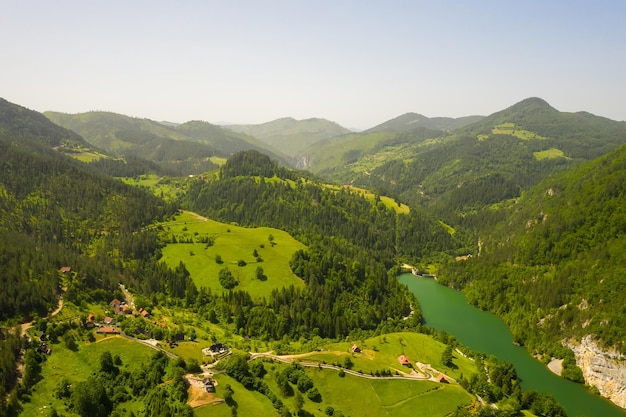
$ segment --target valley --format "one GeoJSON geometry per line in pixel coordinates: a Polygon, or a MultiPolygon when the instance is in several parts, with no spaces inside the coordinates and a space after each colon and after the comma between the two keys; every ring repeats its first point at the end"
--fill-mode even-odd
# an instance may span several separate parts
{"type": "Polygon", "coordinates": [[[44,115],[5,101],[0,102],[0,262],[6,272],[0,302],[0,372],[2,379],[0,415],[101,416],[130,417],[166,415],[351,416],[621,416],[625,411],[596,396],[601,393],[622,407],[623,372],[603,372],[597,358],[610,351],[617,369],[625,352],[626,311],[623,305],[625,228],[626,124],[583,113],[563,113],[534,97],[485,117],[431,118],[409,113],[357,134],[324,119],[281,119],[261,125],[218,126],[198,121],[172,125],[100,111],[73,115],[49,112],[44,115]],[[496,343],[495,333],[481,333],[482,321],[435,294],[440,289],[498,316],[504,339],[496,343]],[[415,277],[402,275],[404,264],[437,276],[429,290],[413,288],[415,277]],[[562,379],[551,373],[532,356],[563,361],[562,379]],[[228,354],[206,355],[202,349],[226,346],[228,354]],[[190,377],[200,385],[208,383],[202,394],[189,388],[190,377]],[[296,161],[307,161],[306,171],[295,169],[296,161]],[[24,369],[13,366],[23,354],[24,369]],[[461,325],[461,333],[443,322],[461,325]],[[33,324],[20,332],[20,323],[33,324]]]}

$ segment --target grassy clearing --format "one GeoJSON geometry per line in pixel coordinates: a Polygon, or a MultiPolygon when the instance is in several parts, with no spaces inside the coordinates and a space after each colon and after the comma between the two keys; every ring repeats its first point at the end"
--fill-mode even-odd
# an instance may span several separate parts
{"type": "Polygon", "coordinates": [[[418,333],[403,332],[383,335],[361,341],[336,343],[327,346],[328,351],[311,353],[306,359],[317,360],[332,364],[336,363],[343,366],[345,359],[350,358],[354,365],[351,369],[368,374],[376,371],[389,370],[393,373],[397,372],[407,372],[407,368],[401,365],[396,358],[402,354],[406,355],[413,363],[418,362],[429,364],[438,370],[456,379],[462,374],[467,378],[476,372],[474,363],[456,352],[453,353],[455,367],[450,368],[441,365],[441,357],[446,346],[426,335],[418,333]],[[355,342],[363,352],[354,354],[351,351],[351,347],[355,342]]]}
{"type": "Polygon", "coordinates": [[[514,136],[522,140],[543,140],[548,139],[535,133],[530,131],[525,130],[516,125],[512,123],[505,123],[495,126],[492,130],[492,134],[497,135],[497,134],[514,136]]]}
{"type": "Polygon", "coordinates": [[[94,161],[104,158],[109,158],[105,155],[94,151],[87,150],[82,152],[66,152],[66,156],[67,155],[82,162],[88,163],[94,161]]]}
{"type": "Polygon", "coordinates": [[[319,405],[306,400],[304,409],[318,415],[323,415],[320,411],[330,405],[347,415],[368,417],[393,416],[402,417],[407,416],[444,416],[462,406],[473,402],[472,396],[457,385],[448,385],[427,381],[379,380],[371,380],[350,375],[340,378],[337,372],[329,371],[322,371],[307,367],[306,372],[311,377],[322,396],[323,401],[319,405]]]}
{"type": "Polygon", "coordinates": [[[152,190],[154,194],[163,198],[169,201],[173,200],[178,197],[184,189],[187,178],[177,178],[161,177],[154,174],[145,174],[135,178],[122,178],[122,181],[129,185],[146,187],[152,190]]]}
{"type": "MultiPolygon", "coordinates": [[[[112,336],[104,337],[98,336],[96,343],[79,344],[79,349],[75,352],[67,349],[61,344],[52,345],[53,352],[42,365],[42,373],[43,379],[33,387],[33,394],[30,401],[24,403],[24,416],[48,415],[47,408],[53,407],[61,413],[69,413],[63,401],[54,398],[53,393],[62,377],[72,382],[85,381],[100,365],[99,360],[102,353],[108,350],[113,356],[119,355],[123,363],[122,368],[133,369],[151,357],[156,351],[141,344],[131,341],[119,336],[112,336]]],[[[126,408],[135,409],[141,406],[138,404],[128,404],[126,408]]]]}
{"type": "Polygon", "coordinates": [[[565,156],[565,155],[561,150],[554,148],[538,152],[534,152],[533,154],[536,160],[554,159],[559,158],[563,158],[570,159],[565,156]]]}
{"type": "Polygon", "coordinates": [[[227,158],[219,157],[215,156],[211,156],[209,159],[211,162],[219,166],[220,166],[224,165],[227,161],[227,158]]]}
{"type": "MultiPolygon", "coordinates": [[[[380,196],[380,201],[388,208],[394,209],[397,213],[408,214],[410,210],[409,206],[401,203],[400,205],[393,199],[389,197],[385,196],[380,196]]],[[[362,188],[351,186],[345,186],[350,192],[358,194],[362,196],[370,201],[375,201],[376,195],[370,191],[362,188]]],[[[331,189],[338,190],[342,187],[328,184],[324,186],[331,189]]]]}
{"type": "MultiPolygon", "coordinates": [[[[233,398],[236,403],[238,413],[237,414],[241,416],[272,417],[278,414],[268,399],[260,393],[253,391],[249,391],[235,380],[225,374],[218,374],[214,376],[217,382],[216,391],[216,396],[220,397],[223,396],[226,384],[230,384],[234,392],[233,398]]],[[[229,417],[233,415],[230,408],[226,403],[215,405],[208,405],[195,409],[194,413],[196,417],[229,417]]]]}
{"type": "Polygon", "coordinates": [[[268,297],[273,289],[293,285],[304,285],[301,280],[292,273],[288,264],[291,257],[296,250],[305,248],[305,246],[291,237],[287,232],[267,227],[255,228],[245,228],[201,218],[191,213],[182,213],[172,222],[161,224],[165,233],[174,234],[179,242],[195,236],[208,235],[215,237],[215,245],[207,247],[205,243],[181,243],[169,244],[162,250],[163,258],[171,267],[175,267],[182,261],[190,273],[197,287],[203,286],[219,293],[224,291],[218,280],[220,270],[227,267],[240,284],[235,288],[247,291],[254,297],[268,297]],[[256,269],[260,265],[263,269],[266,280],[256,279],[256,269]],[[263,261],[259,263],[253,255],[255,249],[263,261]],[[216,263],[217,254],[221,257],[223,264],[216,263]],[[240,260],[246,261],[245,267],[237,265],[240,260]],[[273,246],[269,240],[269,235],[273,236],[273,246]]]}

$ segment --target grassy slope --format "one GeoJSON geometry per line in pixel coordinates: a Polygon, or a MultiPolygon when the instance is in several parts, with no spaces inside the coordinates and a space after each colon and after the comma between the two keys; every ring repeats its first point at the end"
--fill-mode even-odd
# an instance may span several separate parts
{"type": "MultiPolygon", "coordinates": [[[[322,400],[319,404],[311,401],[303,393],[304,403],[303,409],[316,416],[325,416],[324,410],[329,406],[342,411],[345,415],[370,417],[387,416],[444,416],[461,406],[472,403],[472,396],[457,385],[440,384],[432,381],[374,380],[348,375],[339,378],[337,371],[305,368],[305,372],[314,382],[314,386],[321,392],[322,400]]],[[[268,399],[256,393],[251,393],[231,378],[220,373],[216,378],[218,382],[217,395],[223,392],[224,384],[230,384],[235,391],[234,398],[237,402],[239,415],[274,416],[278,413],[272,408],[268,399]]],[[[275,382],[275,374],[288,366],[280,363],[264,363],[265,367],[268,372],[264,379],[273,392],[278,394],[279,390],[275,382]]],[[[196,410],[196,416],[229,416],[230,410],[223,404],[216,406],[207,406],[196,410]]],[[[280,397],[290,410],[295,410],[295,398],[291,397],[280,397]]]]}
{"type": "MultiPolygon", "coordinates": [[[[123,363],[122,367],[135,368],[156,352],[144,345],[116,336],[102,337],[98,335],[96,343],[79,344],[79,349],[75,352],[68,350],[61,344],[52,345],[53,352],[42,365],[42,372],[43,380],[36,384],[30,401],[23,404],[24,409],[22,415],[26,416],[47,415],[44,407],[48,408],[52,406],[58,411],[67,415],[74,415],[67,410],[63,400],[59,400],[54,397],[53,393],[62,377],[72,382],[85,381],[100,365],[99,360],[102,353],[109,350],[112,356],[119,355],[123,363]]],[[[127,404],[126,408],[136,410],[143,407],[139,404],[127,404]]]]}
{"type": "Polygon", "coordinates": [[[254,297],[268,297],[272,289],[292,285],[303,285],[302,281],[291,272],[288,263],[295,250],[306,248],[285,232],[270,228],[247,228],[201,219],[190,213],[183,213],[172,222],[162,224],[165,231],[178,235],[186,234],[192,237],[196,231],[201,235],[208,234],[216,237],[214,246],[207,247],[202,243],[185,243],[169,244],[162,250],[163,260],[173,267],[177,266],[180,261],[184,262],[194,281],[198,287],[205,286],[218,293],[223,290],[218,279],[219,271],[227,266],[240,284],[235,288],[247,291],[254,297]],[[268,280],[262,281],[256,278],[256,266],[262,267],[268,280]],[[252,255],[255,248],[264,261],[259,264],[252,255]],[[215,257],[219,254],[222,258],[224,264],[216,264],[215,257]],[[270,245],[268,238],[270,234],[274,236],[275,246],[270,245]],[[238,260],[244,260],[248,265],[241,267],[237,266],[238,260]]]}

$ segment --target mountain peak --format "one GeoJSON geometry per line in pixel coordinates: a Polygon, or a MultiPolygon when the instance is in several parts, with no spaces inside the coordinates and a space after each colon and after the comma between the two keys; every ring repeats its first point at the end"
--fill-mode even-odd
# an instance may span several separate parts
{"type": "Polygon", "coordinates": [[[530,110],[533,111],[558,111],[551,106],[548,102],[538,97],[531,97],[521,101],[517,103],[505,110],[526,111],[530,110]]]}

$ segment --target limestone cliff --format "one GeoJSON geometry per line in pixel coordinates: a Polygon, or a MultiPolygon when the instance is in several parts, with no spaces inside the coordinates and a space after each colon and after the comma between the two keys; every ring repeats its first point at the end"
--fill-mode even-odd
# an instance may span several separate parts
{"type": "Polygon", "coordinates": [[[588,335],[582,338],[580,343],[573,341],[566,341],[565,345],[573,351],[575,355],[577,364],[582,370],[585,380],[588,385],[595,386],[603,396],[608,398],[620,407],[626,408],[626,357],[615,351],[603,351],[593,339],[592,335],[588,335]]]}

